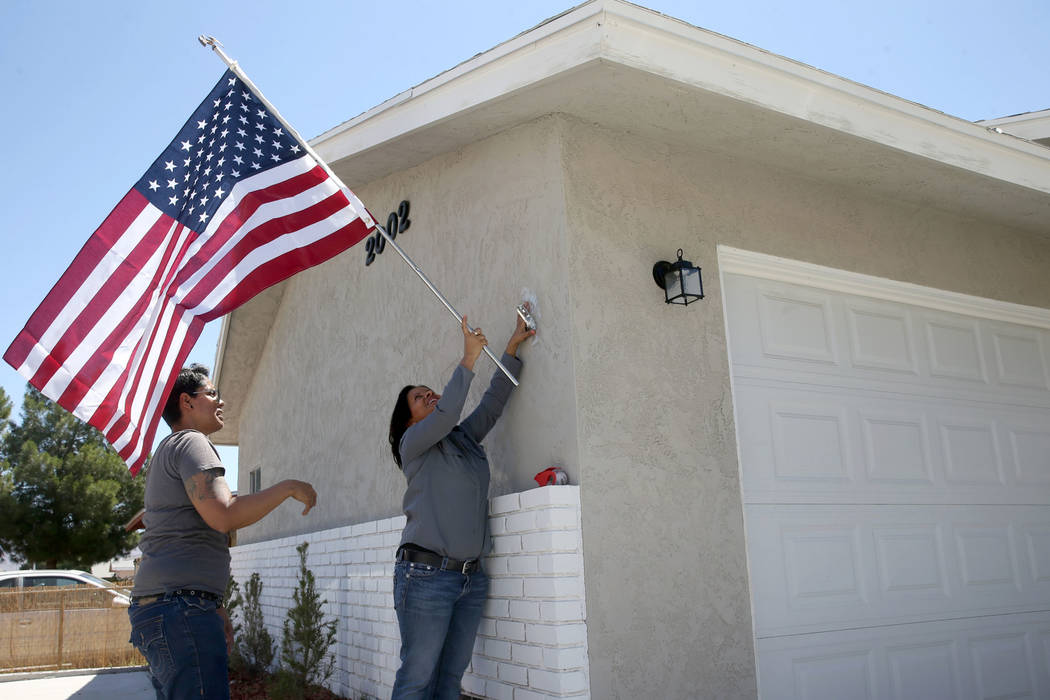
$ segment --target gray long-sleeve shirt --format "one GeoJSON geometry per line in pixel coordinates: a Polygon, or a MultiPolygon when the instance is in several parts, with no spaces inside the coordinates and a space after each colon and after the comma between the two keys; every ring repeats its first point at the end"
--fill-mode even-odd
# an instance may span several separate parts
{"type": "MultiPolygon", "coordinates": [[[[474,372],[459,365],[455,370],[433,412],[423,420],[408,428],[401,440],[400,449],[404,474],[408,483],[402,507],[407,518],[401,542],[414,544],[454,559],[473,559],[483,554],[487,531],[487,512],[490,475],[486,454],[480,443],[498,419],[513,388],[511,383],[500,371],[496,372],[478,407],[457,426],[474,372]]],[[[501,361],[516,376],[523,365],[518,358],[504,354],[501,361]]]]}

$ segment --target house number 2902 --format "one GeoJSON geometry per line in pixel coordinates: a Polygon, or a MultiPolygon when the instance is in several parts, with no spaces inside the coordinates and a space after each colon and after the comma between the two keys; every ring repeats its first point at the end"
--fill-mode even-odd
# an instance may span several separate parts
{"type": "MultiPolygon", "coordinates": [[[[410,205],[408,200],[404,200],[399,203],[396,212],[389,213],[386,224],[386,229],[393,241],[399,233],[405,232],[411,224],[409,217],[410,205]]],[[[366,253],[365,266],[369,265],[375,260],[376,256],[383,253],[385,249],[386,240],[378,230],[375,234],[367,239],[365,247],[366,253]]]]}

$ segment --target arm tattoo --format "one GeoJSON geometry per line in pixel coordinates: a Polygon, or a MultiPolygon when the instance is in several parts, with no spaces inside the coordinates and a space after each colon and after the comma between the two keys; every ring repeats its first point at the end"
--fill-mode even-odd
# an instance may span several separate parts
{"type": "Polygon", "coordinates": [[[212,471],[205,472],[193,475],[187,482],[187,493],[191,500],[203,501],[217,498],[214,488],[214,482],[220,477],[212,471]]]}

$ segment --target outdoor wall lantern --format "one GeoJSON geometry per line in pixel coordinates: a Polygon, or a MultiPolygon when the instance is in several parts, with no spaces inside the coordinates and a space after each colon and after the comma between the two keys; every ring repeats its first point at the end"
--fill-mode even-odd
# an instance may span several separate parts
{"type": "Polygon", "coordinates": [[[701,269],[693,265],[691,261],[682,259],[683,252],[681,248],[677,250],[677,261],[671,263],[664,261],[657,262],[653,267],[653,276],[657,285],[665,290],[666,303],[670,303],[685,305],[704,298],[701,274],[701,269]]]}

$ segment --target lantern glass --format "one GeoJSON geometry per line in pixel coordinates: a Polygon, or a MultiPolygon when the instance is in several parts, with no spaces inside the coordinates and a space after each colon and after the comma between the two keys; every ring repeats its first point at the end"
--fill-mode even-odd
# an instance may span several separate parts
{"type": "Polygon", "coordinates": [[[672,268],[665,276],[665,298],[667,303],[682,303],[676,300],[680,297],[682,289],[682,280],[679,270],[672,268]]]}
{"type": "Polygon", "coordinates": [[[692,267],[682,270],[682,282],[681,293],[692,300],[703,298],[702,280],[701,279],[700,268],[692,267]]]}
{"type": "Polygon", "coordinates": [[[683,252],[680,248],[677,253],[678,259],[674,262],[658,261],[653,268],[654,280],[658,286],[665,290],[665,299],[666,303],[685,305],[704,297],[700,268],[694,266],[692,262],[682,258],[683,252]]]}
{"type": "Polygon", "coordinates": [[[672,265],[665,278],[666,303],[671,303],[685,305],[703,298],[702,281],[699,268],[692,266],[692,262],[680,260],[672,265]]]}

